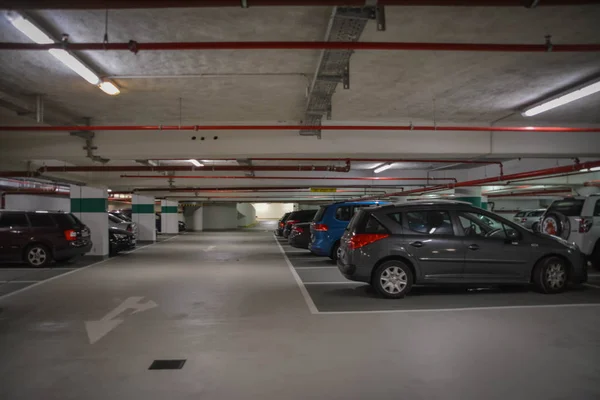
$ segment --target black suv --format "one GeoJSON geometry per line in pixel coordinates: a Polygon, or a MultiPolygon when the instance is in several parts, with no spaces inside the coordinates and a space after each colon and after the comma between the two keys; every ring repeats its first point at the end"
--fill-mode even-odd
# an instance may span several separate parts
{"type": "Polygon", "coordinates": [[[343,235],[338,253],[338,267],[346,278],[371,284],[383,296],[389,298],[400,298],[407,294],[413,285],[464,284],[486,285],[503,284],[534,284],[542,293],[557,293],[566,289],[568,282],[581,283],[587,281],[587,271],[584,258],[578,247],[562,239],[528,230],[495,214],[459,201],[417,201],[409,203],[362,209],[354,216],[343,235]]]}
{"type": "Polygon", "coordinates": [[[295,211],[291,212],[285,221],[285,224],[282,231],[283,238],[287,238],[291,232],[293,225],[297,223],[311,222],[318,210],[314,209],[312,210],[305,210],[295,211]]]}
{"type": "Polygon", "coordinates": [[[53,260],[60,261],[66,261],[89,252],[92,246],[90,238],[90,230],[71,213],[8,211],[0,210],[0,259],[4,261],[23,261],[34,267],[43,267],[53,260]]]}

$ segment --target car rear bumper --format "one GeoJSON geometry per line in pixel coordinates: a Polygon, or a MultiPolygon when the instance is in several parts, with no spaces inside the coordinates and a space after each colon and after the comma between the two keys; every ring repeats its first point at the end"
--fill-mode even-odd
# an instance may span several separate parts
{"type": "Polygon", "coordinates": [[[297,248],[308,249],[309,247],[309,241],[306,239],[299,236],[290,236],[288,239],[288,243],[293,247],[297,248]]]}
{"type": "Polygon", "coordinates": [[[72,242],[67,246],[56,249],[54,249],[54,259],[66,259],[80,256],[84,255],[90,251],[92,247],[92,241],[87,241],[82,243],[80,242],[72,242]]]}
{"type": "Polygon", "coordinates": [[[110,245],[110,252],[114,254],[115,253],[119,253],[117,252],[124,251],[134,249],[136,245],[134,241],[119,241],[115,242],[111,242],[110,245]]]}
{"type": "Polygon", "coordinates": [[[356,265],[348,262],[338,257],[337,264],[338,268],[344,277],[349,280],[361,282],[370,283],[370,269],[366,268],[360,268],[356,265]]]}

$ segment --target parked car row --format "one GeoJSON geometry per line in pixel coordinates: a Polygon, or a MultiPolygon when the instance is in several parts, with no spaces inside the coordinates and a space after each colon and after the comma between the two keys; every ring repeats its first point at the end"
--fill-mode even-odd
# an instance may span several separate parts
{"type": "Polygon", "coordinates": [[[413,285],[444,285],[448,284],[489,285],[534,285],[541,293],[559,293],[567,289],[569,283],[579,284],[587,281],[587,261],[598,267],[600,263],[600,195],[584,198],[569,198],[556,201],[546,210],[530,210],[514,217],[513,221],[461,201],[417,201],[397,205],[381,202],[343,202],[322,206],[314,215],[310,223],[293,220],[297,212],[287,213],[278,223],[276,234],[283,237],[288,232],[287,240],[292,246],[307,249],[318,256],[327,256],[336,261],[340,271],[347,279],[371,284],[385,298],[401,298],[410,292],[413,285]]]}
{"type": "MultiPolygon", "coordinates": [[[[0,261],[17,262],[24,262],[33,267],[43,267],[54,261],[66,262],[84,255],[90,251],[92,247],[91,234],[90,229],[71,213],[40,211],[14,211],[0,210],[0,261]]],[[[122,251],[134,249],[136,242],[136,227],[134,223],[125,221],[110,214],[108,214],[109,224],[108,234],[110,255],[115,255],[122,251]]]]}

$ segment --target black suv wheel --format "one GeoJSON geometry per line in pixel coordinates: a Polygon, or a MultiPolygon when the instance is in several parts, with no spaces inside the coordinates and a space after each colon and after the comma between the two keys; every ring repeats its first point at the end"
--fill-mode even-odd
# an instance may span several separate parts
{"type": "Polygon", "coordinates": [[[380,295],[386,298],[397,299],[402,298],[409,293],[412,287],[413,277],[411,269],[404,263],[398,260],[391,260],[381,264],[374,272],[372,284],[380,295]]]}
{"type": "Polygon", "coordinates": [[[46,246],[39,244],[33,244],[28,247],[25,252],[25,260],[30,266],[35,267],[42,267],[46,265],[50,262],[52,258],[51,254],[49,250],[46,246]]]}

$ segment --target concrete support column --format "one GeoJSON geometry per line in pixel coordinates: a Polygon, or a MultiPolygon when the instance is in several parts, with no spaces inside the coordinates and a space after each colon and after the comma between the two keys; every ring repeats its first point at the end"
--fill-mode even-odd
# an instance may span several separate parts
{"type": "Polygon", "coordinates": [[[109,255],[108,220],[107,210],[108,208],[108,193],[107,188],[100,188],[72,185],[70,186],[70,211],[87,226],[88,226],[91,232],[91,238],[93,245],[91,251],[86,255],[105,257],[109,255]]]}
{"type": "Polygon", "coordinates": [[[487,197],[482,197],[481,193],[482,191],[481,187],[465,187],[461,188],[455,188],[455,195],[454,199],[471,203],[475,206],[480,208],[487,209],[487,197]]]}
{"type": "Polygon", "coordinates": [[[179,232],[178,225],[178,201],[161,200],[161,233],[172,234],[176,234],[179,232]]]}
{"type": "Polygon", "coordinates": [[[590,186],[581,186],[574,189],[573,194],[576,195],[583,196],[587,196],[600,193],[600,187],[590,186]]]}
{"type": "Polygon", "coordinates": [[[132,197],[132,218],[138,227],[138,235],[137,240],[140,242],[156,242],[156,218],[154,206],[155,201],[155,197],[143,196],[135,194],[132,197]]]}

